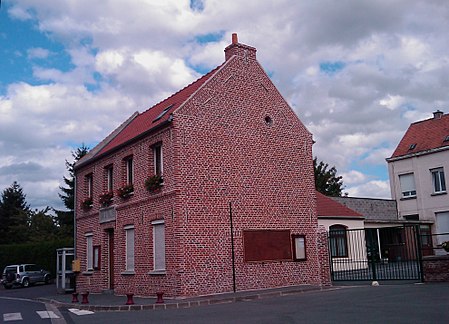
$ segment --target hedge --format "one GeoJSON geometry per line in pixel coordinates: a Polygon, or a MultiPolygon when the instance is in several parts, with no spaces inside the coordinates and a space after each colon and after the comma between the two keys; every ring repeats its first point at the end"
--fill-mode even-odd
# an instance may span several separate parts
{"type": "Polygon", "coordinates": [[[4,267],[8,265],[17,264],[30,263],[39,265],[44,269],[50,272],[54,279],[56,276],[56,250],[60,248],[69,247],[73,247],[73,239],[61,239],[63,240],[48,241],[31,243],[4,245],[0,245],[0,271],[3,272],[4,267]]]}

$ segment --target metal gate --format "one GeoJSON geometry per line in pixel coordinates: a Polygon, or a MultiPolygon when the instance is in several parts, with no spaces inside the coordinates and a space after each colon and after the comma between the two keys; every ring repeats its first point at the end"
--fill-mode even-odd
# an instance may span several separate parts
{"type": "Polygon", "coordinates": [[[423,281],[421,248],[421,244],[418,226],[412,225],[397,227],[372,228],[352,230],[348,230],[342,226],[333,226],[329,233],[329,247],[331,275],[333,281],[354,281],[403,280],[410,280],[423,281]]]}

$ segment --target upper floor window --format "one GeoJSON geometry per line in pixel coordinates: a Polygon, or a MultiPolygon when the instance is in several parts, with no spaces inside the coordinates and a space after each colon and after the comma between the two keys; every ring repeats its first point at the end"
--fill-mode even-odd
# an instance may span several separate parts
{"type": "Polygon", "coordinates": [[[163,161],[162,148],[162,144],[159,144],[153,147],[154,161],[154,173],[157,175],[162,176],[163,172],[163,161]]]}
{"type": "Polygon", "coordinates": [[[415,184],[414,175],[413,173],[411,173],[407,174],[399,175],[399,179],[401,188],[402,196],[403,198],[407,198],[416,197],[416,188],[415,184]]]}
{"type": "Polygon", "coordinates": [[[126,184],[133,184],[134,180],[133,182],[134,175],[133,158],[132,156],[125,158],[125,165],[126,171],[125,169],[126,175],[126,184]]]}
{"type": "Polygon", "coordinates": [[[106,179],[106,188],[108,192],[112,192],[113,190],[113,169],[112,165],[105,167],[106,179]]]}
{"type": "Polygon", "coordinates": [[[87,196],[88,198],[92,198],[93,196],[93,174],[91,173],[87,175],[86,176],[86,186],[87,196]]]}
{"type": "Polygon", "coordinates": [[[446,186],[444,172],[443,168],[439,168],[431,170],[432,177],[433,191],[435,193],[441,193],[446,192],[446,186]]]}

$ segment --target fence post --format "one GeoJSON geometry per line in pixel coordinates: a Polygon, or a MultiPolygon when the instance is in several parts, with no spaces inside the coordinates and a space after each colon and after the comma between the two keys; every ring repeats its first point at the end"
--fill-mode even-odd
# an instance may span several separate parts
{"type": "Polygon", "coordinates": [[[374,246],[370,247],[371,253],[371,261],[372,267],[373,281],[377,281],[376,265],[375,264],[376,260],[375,256],[376,248],[375,246],[373,247],[374,246]]]}
{"type": "Polygon", "coordinates": [[[424,282],[423,264],[422,251],[422,240],[420,230],[420,225],[415,225],[414,227],[416,234],[417,250],[417,254],[419,267],[420,281],[423,282],[424,282]]]}

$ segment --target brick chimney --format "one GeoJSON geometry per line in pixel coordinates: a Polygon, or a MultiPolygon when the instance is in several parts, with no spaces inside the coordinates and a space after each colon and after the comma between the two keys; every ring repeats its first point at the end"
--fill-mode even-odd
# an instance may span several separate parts
{"type": "Polygon", "coordinates": [[[442,115],[443,117],[443,112],[439,110],[438,110],[434,112],[433,111],[434,119],[441,119],[442,115]]]}
{"type": "Polygon", "coordinates": [[[246,59],[256,60],[256,48],[246,45],[239,43],[237,33],[233,33],[232,36],[232,43],[226,47],[224,51],[225,53],[225,61],[229,60],[232,56],[236,55],[242,57],[246,59]]]}

